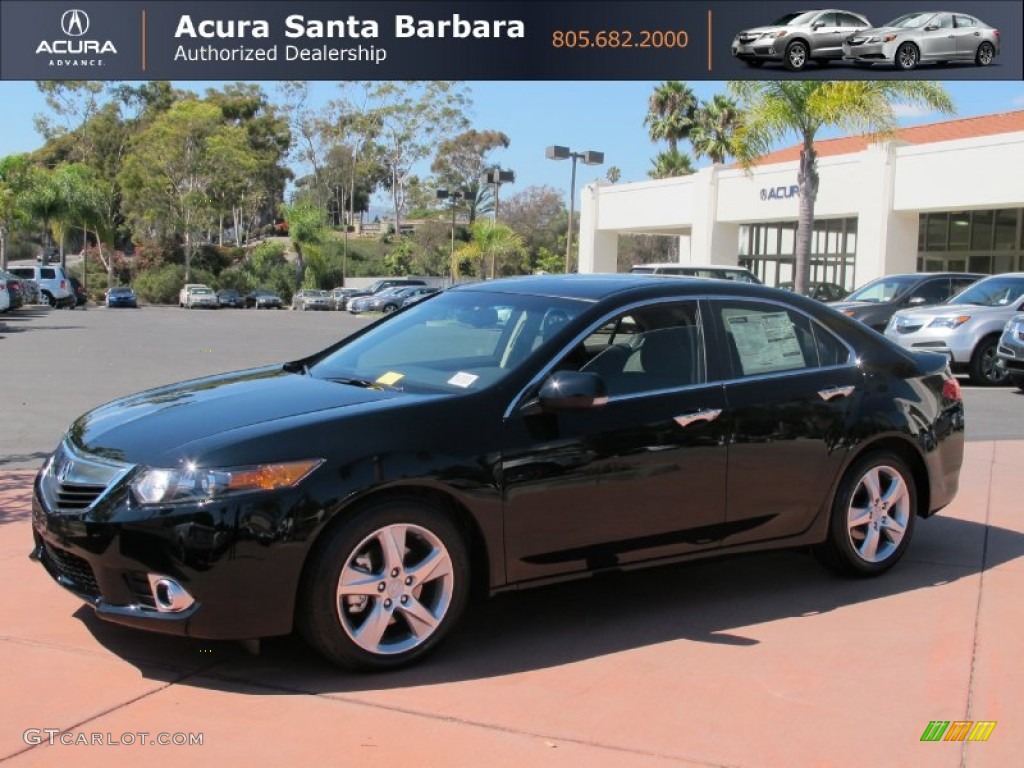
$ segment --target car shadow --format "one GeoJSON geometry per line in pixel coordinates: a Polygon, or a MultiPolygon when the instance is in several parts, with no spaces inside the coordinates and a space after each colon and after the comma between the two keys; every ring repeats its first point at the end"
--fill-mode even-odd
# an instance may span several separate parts
{"type": "Polygon", "coordinates": [[[686,641],[744,647],[760,643],[751,627],[781,620],[807,618],[848,606],[941,586],[1024,556],[1024,533],[940,516],[918,526],[913,544],[904,560],[884,577],[864,580],[840,578],[825,570],[805,552],[789,551],[733,557],[597,577],[535,590],[508,593],[470,607],[460,626],[436,653],[413,668],[364,676],[341,670],[324,661],[295,636],[264,640],[259,655],[245,654],[240,644],[163,637],[107,624],[85,606],[75,614],[105,647],[138,667],[143,675],[180,683],[260,694],[320,694],[392,689],[494,677],[553,667],[671,641],[686,641]]]}

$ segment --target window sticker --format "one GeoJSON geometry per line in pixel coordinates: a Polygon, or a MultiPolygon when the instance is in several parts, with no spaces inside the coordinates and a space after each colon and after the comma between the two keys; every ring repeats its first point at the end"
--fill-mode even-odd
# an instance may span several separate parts
{"type": "Polygon", "coordinates": [[[385,386],[393,386],[404,377],[404,374],[388,371],[377,378],[375,383],[385,386]]]}
{"type": "Polygon", "coordinates": [[[737,314],[726,318],[726,322],[734,340],[744,375],[752,375],[804,368],[805,363],[793,323],[785,312],[767,313],[737,314]]]}
{"type": "Polygon", "coordinates": [[[462,388],[467,388],[473,384],[479,377],[478,375],[460,371],[453,375],[447,382],[448,384],[462,388]]]}

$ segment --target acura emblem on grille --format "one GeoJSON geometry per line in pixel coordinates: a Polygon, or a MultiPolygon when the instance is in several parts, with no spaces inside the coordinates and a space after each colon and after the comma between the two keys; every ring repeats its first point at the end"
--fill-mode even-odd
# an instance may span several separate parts
{"type": "Polygon", "coordinates": [[[67,460],[60,465],[56,474],[57,478],[60,483],[65,483],[74,466],[73,461],[67,460]]]}

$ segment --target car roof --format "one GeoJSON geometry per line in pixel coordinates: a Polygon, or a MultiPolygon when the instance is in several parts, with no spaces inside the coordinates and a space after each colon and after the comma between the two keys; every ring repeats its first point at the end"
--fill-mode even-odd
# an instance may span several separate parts
{"type": "Polygon", "coordinates": [[[464,284],[455,286],[449,290],[491,293],[529,294],[554,298],[566,298],[595,302],[618,294],[634,294],[636,298],[667,296],[688,292],[707,294],[724,294],[768,297],[777,295],[774,290],[764,286],[727,280],[684,276],[667,276],[636,274],[571,274],[567,275],[538,275],[506,278],[497,280],[464,284]]]}

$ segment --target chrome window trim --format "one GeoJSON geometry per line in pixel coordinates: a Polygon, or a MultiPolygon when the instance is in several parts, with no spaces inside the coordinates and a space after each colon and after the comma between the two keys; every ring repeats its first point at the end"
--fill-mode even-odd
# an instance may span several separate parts
{"type": "MultiPolygon", "coordinates": [[[[503,414],[503,419],[508,419],[523,400],[526,392],[544,380],[558,361],[564,357],[575,347],[614,317],[625,314],[640,307],[689,302],[697,305],[697,314],[700,321],[704,374],[707,378],[707,337],[704,320],[701,311],[700,303],[706,299],[705,295],[680,297],[676,296],[641,299],[611,310],[576,336],[556,353],[550,357],[549,361],[511,400],[503,414]]],[[[706,377],[704,382],[673,388],[637,393],[631,393],[609,397],[608,403],[643,396],[648,396],[656,392],[660,394],[720,383],[716,381],[709,381],[706,377]]]]}

